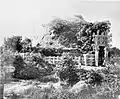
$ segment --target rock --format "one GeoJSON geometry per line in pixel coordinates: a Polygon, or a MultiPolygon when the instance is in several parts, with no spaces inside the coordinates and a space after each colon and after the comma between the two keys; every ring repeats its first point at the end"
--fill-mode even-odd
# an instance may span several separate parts
{"type": "Polygon", "coordinates": [[[87,84],[83,81],[80,81],[74,85],[70,90],[70,91],[75,92],[79,92],[84,89],[87,88],[87,84]]]}
{"type": "Polygon", "coordinates": [[[16,85],[14,86],[13,86],[4,90],[4,96],[9,96],[13,93],[17,94],[18,95],[22,95],[26,94],[28,90],[33,89],[36,87],[32,85],[23,86],[21,85],[16,85]]]}
{"type": "Polygon", "coordinates": [[[53,86],[56,90],[61,91],[62,89],[61,82],[56,82],[58,83],[54,83],[53,86]]]}

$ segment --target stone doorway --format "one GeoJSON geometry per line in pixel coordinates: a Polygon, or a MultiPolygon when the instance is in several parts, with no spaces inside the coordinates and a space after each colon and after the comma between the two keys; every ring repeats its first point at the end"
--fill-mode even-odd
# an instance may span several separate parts
{"type": "Polygon", "coordinates": [[[99,46],[98,61],[98,66],[103,66],[104,61],[105,57],[105,49],[104,51],[105,47],[103,46],[99,46]]]}

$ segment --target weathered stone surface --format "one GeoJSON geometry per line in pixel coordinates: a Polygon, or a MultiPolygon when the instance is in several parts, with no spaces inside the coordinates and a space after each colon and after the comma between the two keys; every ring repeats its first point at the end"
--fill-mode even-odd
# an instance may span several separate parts
{"type": "Polygon", "coordinates": [[[84,89],[87,88],[87,84],[83,81],[80,81],[74,85],[70,90],[70,91],[75,92],[79,92],[84,89]]]}

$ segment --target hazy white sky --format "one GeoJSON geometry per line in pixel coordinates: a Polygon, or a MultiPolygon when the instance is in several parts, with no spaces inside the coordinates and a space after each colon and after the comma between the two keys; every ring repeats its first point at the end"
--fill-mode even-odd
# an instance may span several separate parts
{"type": "Polygon", "coordinates": [[[94,1],[88,0],[89,1],[73,0],[0,0],[0,44],[4,43],[3,42],[3,38],[6,36],[11,35],[14,33],[15,35],[28,36],[42,36],[45,34],[45,30],[41,25],[49,22],[53,17],[51,16],[66,17],[70,17],[76,14],[80,14],[88,21],[97,21],[110,20],[110,21],[112,24],[111,31],[113,34],[113,46],[119,47],[120,49],[120,43],[119,45],[120,39],[120,2],[118,1],[98,1],[92,0],[94,1]]]}

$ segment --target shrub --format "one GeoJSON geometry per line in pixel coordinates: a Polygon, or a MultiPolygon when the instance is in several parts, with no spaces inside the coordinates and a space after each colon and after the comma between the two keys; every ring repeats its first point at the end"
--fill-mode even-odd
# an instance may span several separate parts
{"type": "Polygon", "coordinates": [[[24,70],[25,65],[24,67],[25,63],[24,60],[20,55],[16,55],[14,61],[13,60],[13,65],[15,68],[15,70],[13,74],[13,77],[16,78],[20,75],[20,72],[23,68],[24,70]]]}
{"type": "Polygon", "coordinates": [[[93,70],[90,74],[89,78],[88,79],[88,83],[92,85],[97,85],[97,86],[102,84],[104,78],[102,77],[103,76],[98,73],[94,71],[93,70]]]}
{"type": "Polygon", "coordinates": [[[108,68],[107,70],[107,68],[103,70],[91,71],[90,72],[90,76],[88,78],[88,84],[94,88],[96,90],[95,95],[97,97],[106,97],[106,95],[108,99],[114,99],[117,95],[118,93],[119,95],[120,83],[119,85],[120,80],[117,75],[118,73],[113,72],[115,71],[115,68],[108,68]]]}
{"type": "Polygon", "coordinates": [[[79,76],[78,76],[76,71],[78,70],[76,69],[75,64],[76,64],[73,60],[72,62],[72,58],[66,57],[65,61],[64,59],[63,61],[61,69],[60,69],[58,74],[62,82],[63,81],[67,81],[68,84],[72,86],[79,81],[79,76]]]}
{"type": "Polygon", "coordinates": [[[22,36],[11,36],[13,37],[9,37],[5,38],[4,42],[4,46],[6,50],[11,50],[12,52],[16,52],[16,51],[20,52],[22,49],[22,43],[21,45],[22,36]]]}
{"type": "Polygon", "coordinates": [[[17,78],[22,79],[27,79],[25,80],[30,79],[35,79],[39,77],[41,77],[42,74],[39,70],[39,69],[32,66],[28,66],[26,67],[20,71],[20,75],[17,76],[17,78]]]}
{"type": "Polygon", "coordinates": [[[41,55],[34,53],[27,53],[29,54],[25,53],[23,57],[19,54],[18,56],[17,54],[13,63],[13,65],[15,68],[15,70],[13,76],[14,78],[23,79],[35,79],[43,77],[49,75],[53,73],[53,67],[54,67],[53,65],[46,62],[45,62],[41,56],[41,55]]]}

